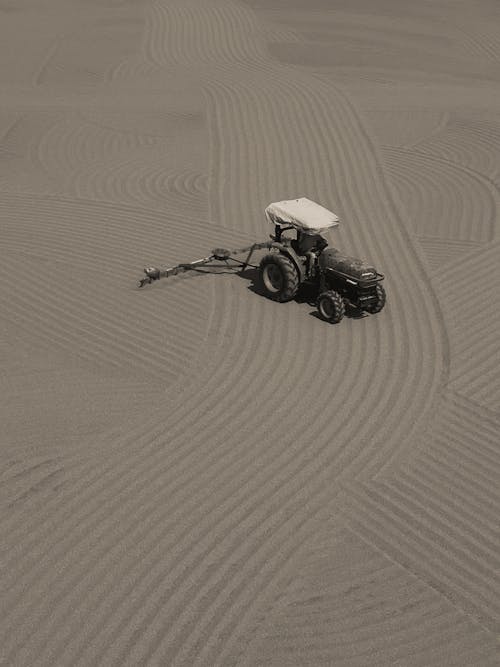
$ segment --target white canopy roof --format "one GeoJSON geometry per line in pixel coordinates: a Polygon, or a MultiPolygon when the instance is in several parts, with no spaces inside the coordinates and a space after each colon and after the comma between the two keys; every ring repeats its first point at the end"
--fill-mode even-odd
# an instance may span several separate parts
{"type": "Polygon", "coordinates": [[[320,205],[304,197],[296,199],[286,200],[270,204],[265,210],[266,217],[271,224],[279,224],[290,225],[306,233],[315,234],[338,225],[340,220],[337,215],[320,205]]]}

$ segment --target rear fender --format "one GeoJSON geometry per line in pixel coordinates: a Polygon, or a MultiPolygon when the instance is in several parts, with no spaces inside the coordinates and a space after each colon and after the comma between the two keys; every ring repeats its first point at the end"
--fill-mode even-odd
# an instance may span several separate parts
{"type": "Polygon", "coordinates": [[[283,244],[284,243],[275,242],[271,244],[271,247],[276,249],[286,256],[292,261],[296,268],[299,276],[300,282],[303,282],[306,278],[306,268],[304,263],[291,246],[283,244]]]}

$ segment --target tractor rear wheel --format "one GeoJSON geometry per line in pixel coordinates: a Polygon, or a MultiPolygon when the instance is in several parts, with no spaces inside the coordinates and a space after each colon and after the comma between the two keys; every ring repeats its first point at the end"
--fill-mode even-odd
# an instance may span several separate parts
{"type": "Polygon", "coordinates": [[[299,275],[296,267],[290,258],[283,254],[275,253],[270,253],[262,258],[259,269],[260,280],[264,292],[267,297],[279,302],[285,302],[293,299],[297,293],[299,285],[299,275]]]}
{"type": "Polygon", "coordinates": [[[365,307],[364,310],[370,314],[374,314],[380,312],[383,308],[385,304],[386,300],[386,294],[385,290],[383,286],[377,283],[376,290],[376,295],[377,299],[371,304],[365,307]]]}
{"type": "Polygon", "coordinates": [[[318,298],[317,305],[319,313],[323,320],[334,324],[340,322],[344,316],[345,312],[345,305],[342,297],[337,291],[329,290],[320,294],[318,298]]]}

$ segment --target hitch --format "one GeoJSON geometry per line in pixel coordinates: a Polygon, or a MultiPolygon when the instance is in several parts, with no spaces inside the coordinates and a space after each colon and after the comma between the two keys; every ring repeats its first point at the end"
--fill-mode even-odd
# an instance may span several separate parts
{"type": "Polygon", "coordinates": [[[208,256],[192,262],[179,264],[173,267],[163,269],[155,267],[150,267],[144,268],[145,277],[138,282],[138,287],[141,288],[147,284],[150,284],[162,278],[170,277],[208,264],[213,261],[221,261],[227,263],[231,261],[237,265],[241,266],[243,271],[247,266],[257,267],[249,263],[253,253],[256,249],[270,248],[273,244],[272,240],[271,242],[255,243],[247,247],[233,250],[229,250],[224,248],[216,248],[212,250],[212,254],[208,256]],[[244,262],[232,256],[243,254],[248,253],[244,262]]]}
{"type": "Polygon", "coordinates": [[[160,270],[154,267],[144,268],[145,277],[138,282],[138,287],[142,288],[146,284],[150,284],[156,280],[160,279],[160,270]]]}

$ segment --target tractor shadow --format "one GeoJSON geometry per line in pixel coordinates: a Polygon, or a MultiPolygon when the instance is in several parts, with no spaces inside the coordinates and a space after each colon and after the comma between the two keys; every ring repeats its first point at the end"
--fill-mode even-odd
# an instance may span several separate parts
{"type": "MultiPolygon", "coordinates": [[[[229,275],[236,276],[246,281],[248,290],[262,298],[268,298],[260,285],[258,268],[249,266],[243,269],[237,266],[226,263],[220,264],[209,264],[189,270],[189,275],[191,279],[196,279],[208,275],[229,275]]],[[[292,300],[299,304],[306,304],[312,308],[309,315],[324,322],[317,310],[316,306],[317,292],[312,284],[304,283],[300,285],[297,295],[292,300]]],[[[368,314],[350,304],[346,304],[346,308],[345,317],[352,319],[362,319],[368,316],[368,314]]]]}
{"type": "MultiPolygon", "coordinates": [[[[293,300],[299,304],[306,304],[315,309],[308,314],[324,322],[316,308],[317,292],[312,284],[301,284],[297,294],[293,300]]],[[[258,268],[245,268],[247,269],[235,271],[234,275],[248,281],[247,289],[259,296],[263,298],[267,298],[260,284],[258,268]]],[[[363,319],[369,315],[351,304],[346,304],[346,308],[345,317],[352,319],[363,319]]]]}

